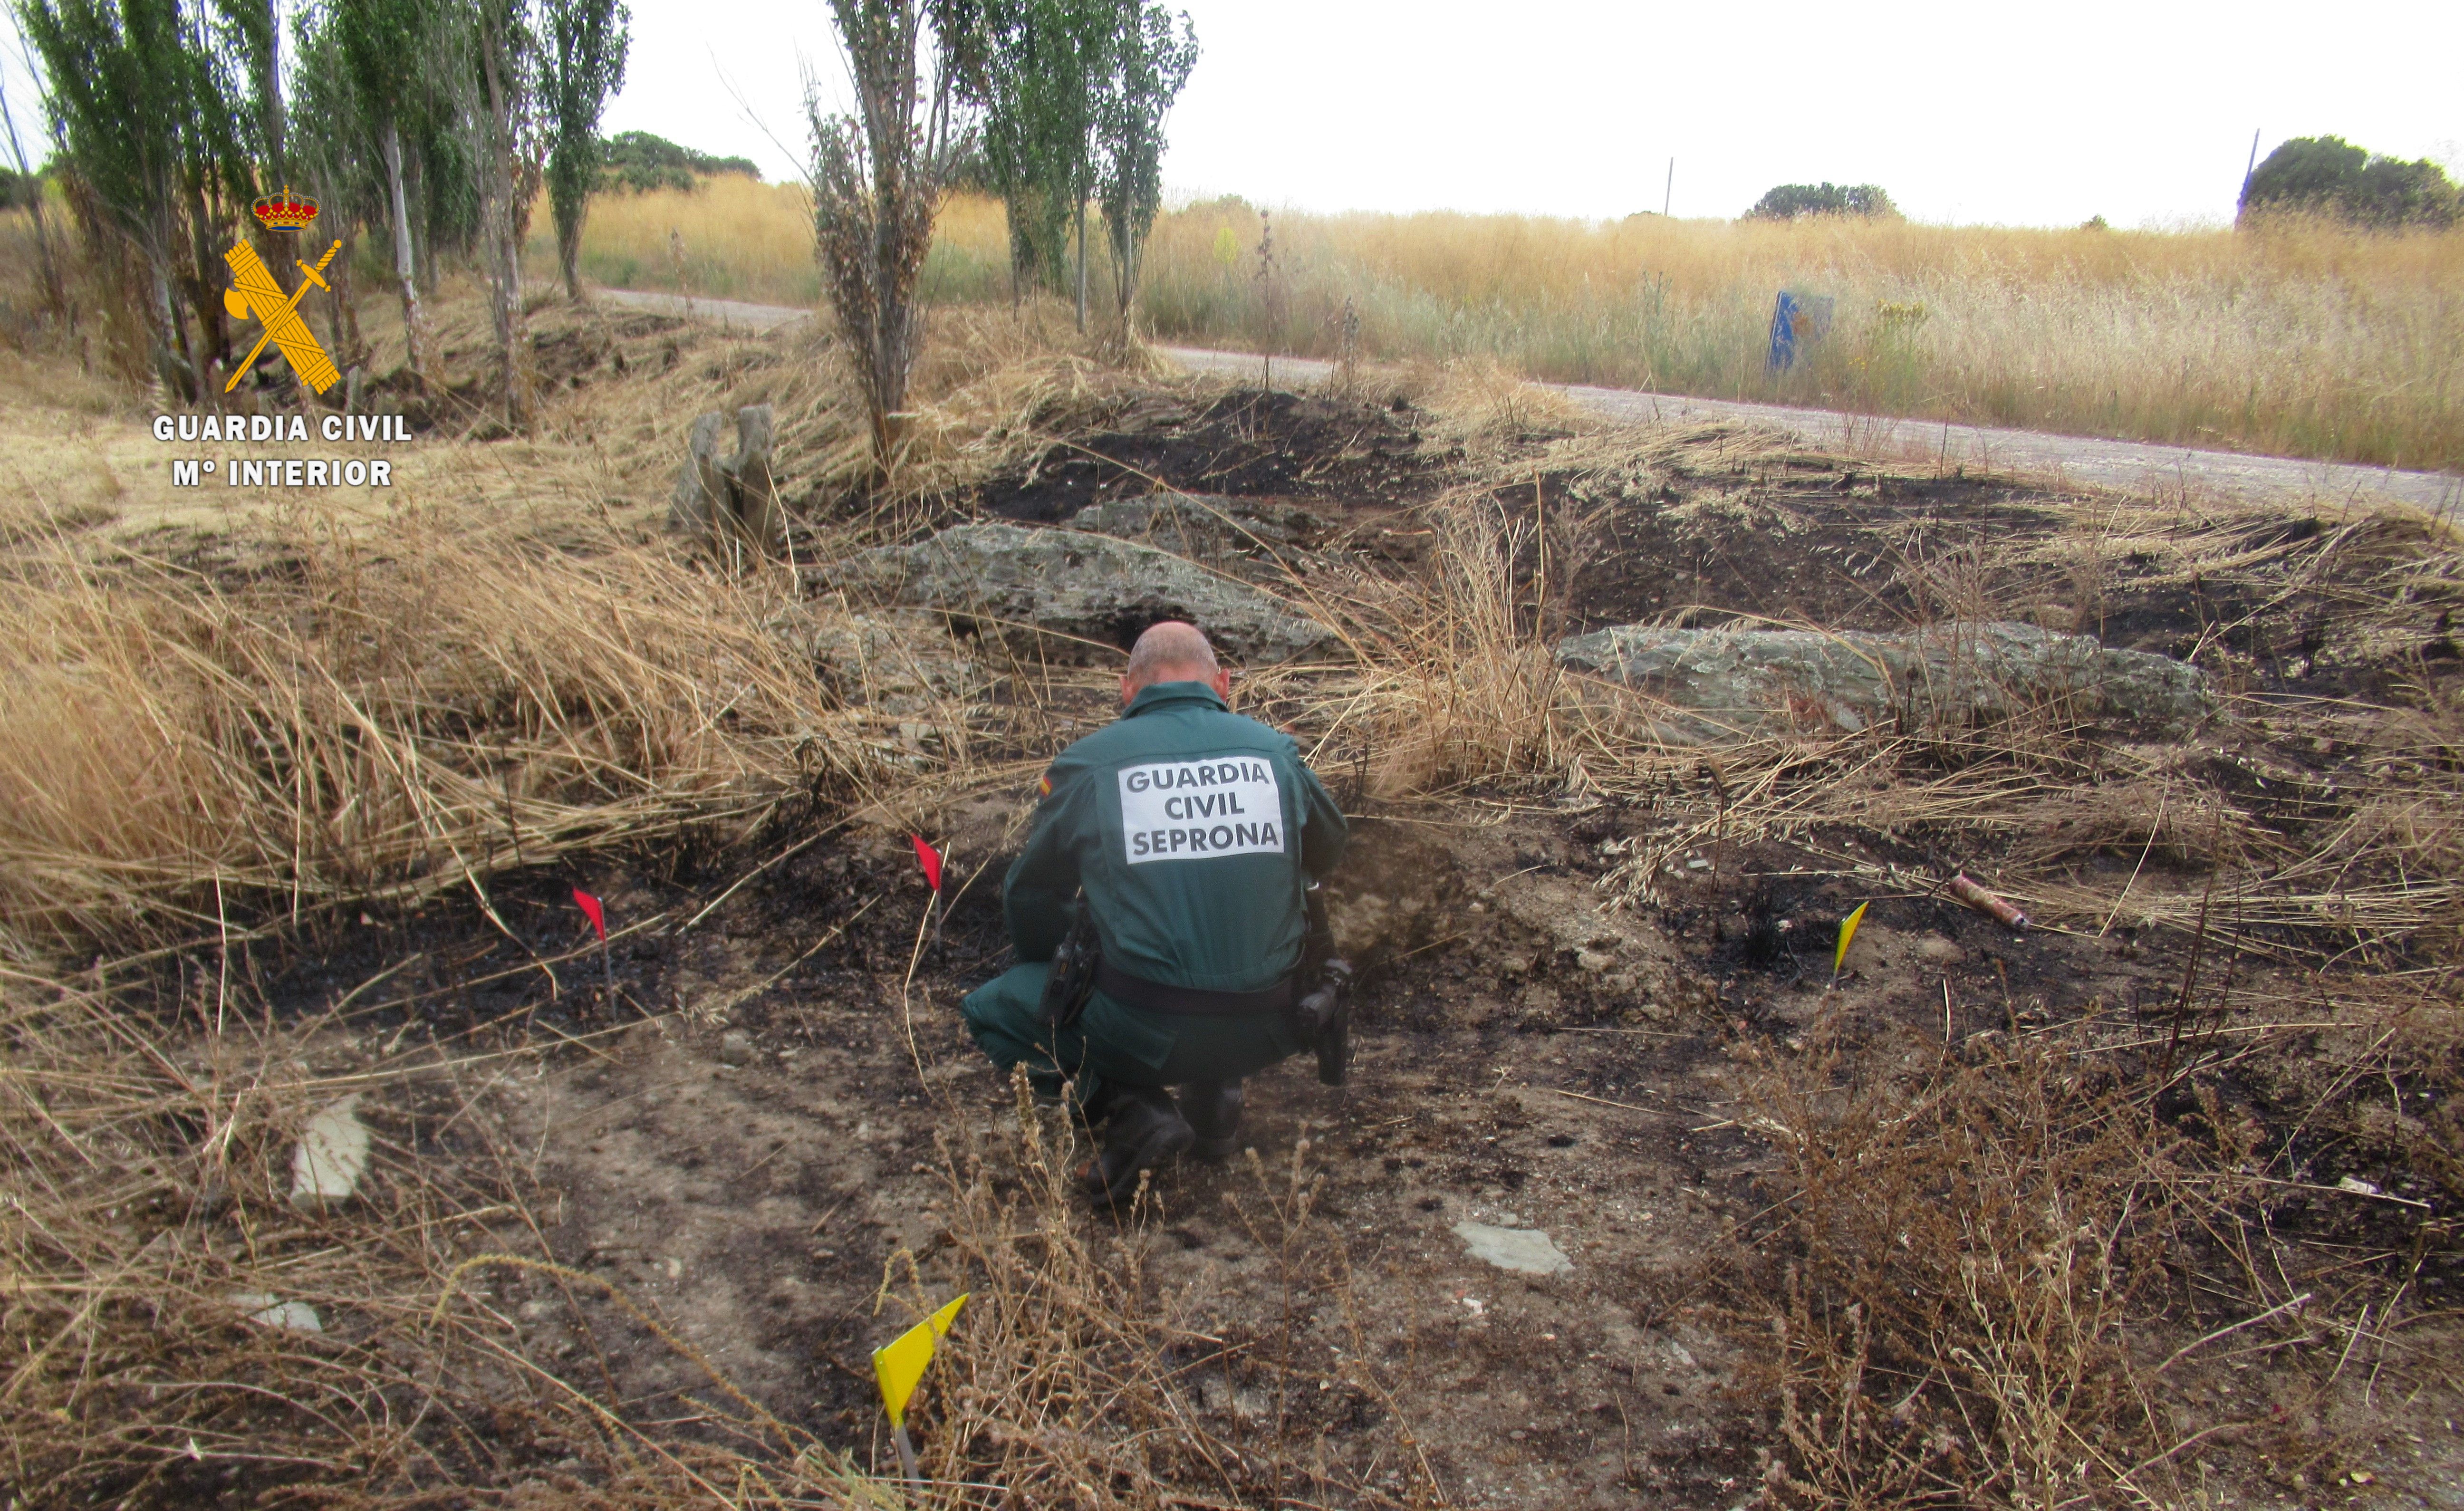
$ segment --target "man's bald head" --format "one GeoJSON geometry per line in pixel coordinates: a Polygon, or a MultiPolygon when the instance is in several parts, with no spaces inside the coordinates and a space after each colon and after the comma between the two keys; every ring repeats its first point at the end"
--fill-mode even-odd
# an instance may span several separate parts
{"type": "Polygon", "coordinates": [[[1221,668],[1207,639],[1197,627],[1184,622],[1167,621],[1151,625],[1134,643],[1122,681],[1122,694],[1125,705],[1146,687],[1166,682],[1192,681],[1213,686],[1219,694],[1228,698],[1229,673],[1221,668]]]}

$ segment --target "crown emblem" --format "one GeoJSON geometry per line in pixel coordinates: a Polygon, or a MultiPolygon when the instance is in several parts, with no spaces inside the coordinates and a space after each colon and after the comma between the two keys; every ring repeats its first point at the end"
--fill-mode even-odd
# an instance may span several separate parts
{"type": "Polygon", "coordinates": [[[312,224],[319,214],[319,206],[315,200],[294,195],[287,185],[281,194],[263,196],[253,202],[253,212],[268,230],[293,231],[300,230],[312,224]]]}

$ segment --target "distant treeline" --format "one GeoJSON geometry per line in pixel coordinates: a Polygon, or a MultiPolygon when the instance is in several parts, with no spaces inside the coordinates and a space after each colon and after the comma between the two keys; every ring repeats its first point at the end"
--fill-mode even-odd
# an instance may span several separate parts
{"type": "Polygon", "coordinates": [[[2373,153],[2331,136],[2290,139],[2272,151],[2251,176],[2239,208],[2243,218],[2276,211],[2322,215],[2359,226],[2393,230],[2414,227],[2452,228],[2464,212],[2457,186],[2438,164],[2426,159],[2409,162],[2373,153]]]}
{"type": "Polygon", "coordinates": [[[601,143],[602,188],[644,192],[664,188],[691,190],[701,178],[734,173],[758,180],[763,176],[754,161],[740,157],[717,157],[687,147],[649,132],[631,131],[604,139],[601,143]]]}

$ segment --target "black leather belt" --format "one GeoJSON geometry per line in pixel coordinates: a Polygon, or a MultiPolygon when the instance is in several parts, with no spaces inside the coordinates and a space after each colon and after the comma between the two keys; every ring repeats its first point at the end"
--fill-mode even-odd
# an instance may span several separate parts
{"type": "Polygon", "coordinates": [[[1295,999],[1292,980],[1288,977],[1268,988],[1247,992],[1225,992],[1159,983],[1123,973],[1107,960],[1098,964],[1093,986],[1124,1005],[1165,1014],[1191,1016],[1233,1016],[1289,1011],[1295,999]]]}

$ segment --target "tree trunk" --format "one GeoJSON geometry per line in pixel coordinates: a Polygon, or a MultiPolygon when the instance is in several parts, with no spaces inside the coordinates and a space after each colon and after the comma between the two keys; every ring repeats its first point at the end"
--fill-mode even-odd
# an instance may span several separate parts
{"type": "Polygon", "coordinates": [[[490,116],[488,160],[481,169],[483,232],[488,241],[491,318],[498,348],[498,367],[508,424],[517,428],[527,423],[529,408],[517,355],[521,318],[517,218],[509,104],[502,83],[494,28],[482,40],[481,55],[490,116]]]}
{"type": "Polygon", "coordinates": [[[1077,263],[1076,272],[1076,327],[1082,336],[1086,329],[1088,287],[1086,202],[1083,194],[1077,202],[1076,214],[1077,263]]]}
{"type": "Polygon", "coordinates": [[[284,138],[284,118],[280,76],[280,23],[275,0],[264,0],[268,44],[261,57],[257,84],[268,154],[267,165],[271,173],[287,184],[289,171],[284,138]]]}
{"type": "MultiPolygon", "coordinates": [[[[200,349],[196,358],[200,370],[208,361],[228,364],[236,356],[231,349],[230,317],[222,296],[227,268],[209,241],[210,220],[201,185],[192,179],[186,185],[188,206],[191,276],[186,279],[198,324],[200,349]]],[[[269,262],[269,270],[279,281],[279,266],[269,262]]]]}
{"type": "Polygon", "coordinates": [[[587,209],[587,198],[571,215],[569,226],[565,214],[555,215],[560,266],[569,301],[577,305],[585,303],[585,296],[580,281],[578,269],[580,238],[587,209]]]}
{"type": "Polygon", "coordinates": [[[428,378],[428,347],[426,320],[416,285],[412,234],[404,180],[401,143],[397,124],[388,119],[382,142],[388,180],[394,232],[394,258],[403,304],[406,329],[407,361],[415,378],[425,384],[428,378]]]}
{"type": "Polygon", "coordinates": [[[201,395],[202,355],[191,347],[173,272],[177,256],[177,230],[171,206],[171,184],[158,177],[151,233],[143,248],[159,333],[156,362],[168,388],[186,402],[195,402],[201,395]]]}
{"type": "Polygon", "coordinates": [[[338,367],[347,368],[363,362],[349,274],[356,252],[357,225],[346,217],[341,224],[341,249],[326,272],[328,321],[333,356],[338,367]]]}

